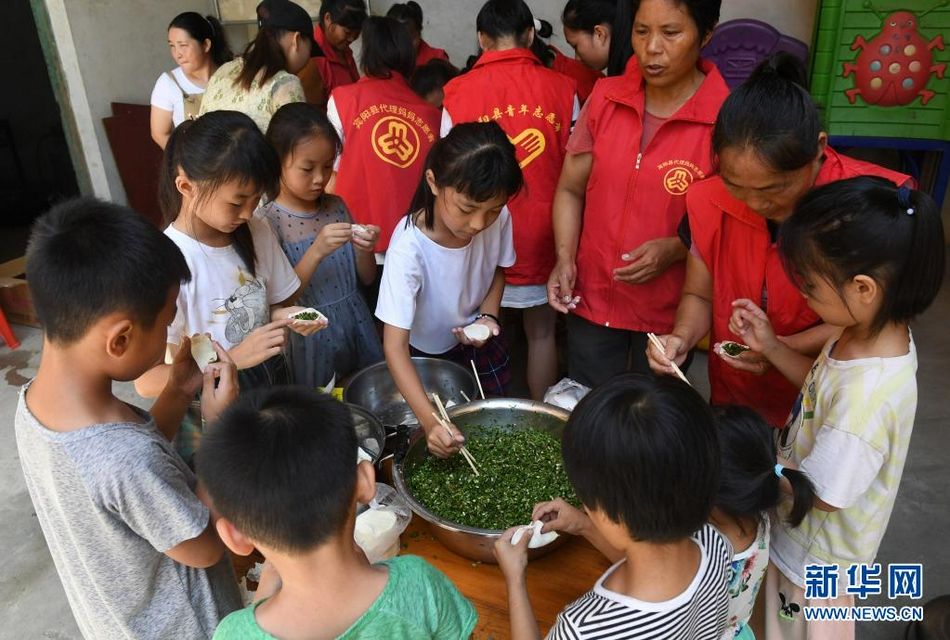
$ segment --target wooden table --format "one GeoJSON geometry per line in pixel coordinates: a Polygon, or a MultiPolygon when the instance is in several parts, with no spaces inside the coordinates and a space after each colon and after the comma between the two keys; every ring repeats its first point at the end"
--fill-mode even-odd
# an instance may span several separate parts
{"type": "MultiPolygon", "coordinates": [[[[462,593],[472,601],[478,611],[479,619],[473,637],[477,640],[502,640],[510,637],[506,585],[500,570],[496,565],[474,562],[449,550],[431,536],[425,522],[415,516],[402,537],[403,553],[421,556],[447,575],[462,593]]],[[[553,553],[528,564],[527,581],[530,597],[542,634],[546,634],[555,621],[557,615],[565,606],[590,589],[603,572],[610,566],[610,562],[582,538],[574,538],[553,553]]]]}

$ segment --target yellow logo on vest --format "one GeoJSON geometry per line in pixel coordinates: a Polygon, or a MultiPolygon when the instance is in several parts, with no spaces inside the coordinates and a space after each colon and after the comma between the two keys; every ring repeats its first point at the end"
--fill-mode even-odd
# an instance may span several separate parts
{"type": "Polygon", "coordinates": [[[519,166],[523,169],[543,153],[546,147],[546,140],[544,135],[540,130],[533,128],[529,128],[524,130],[514,138],[508,137],[510,142],[516,147],[516,155],[519,159],[519,166]]]}
{"type": "Polygon", "coordinates": [[[395,116],[389,116],[379,120],[374,127],[371,138],[374,151],[380,159],[399,168],[406,168],[413,164],[418,155],[421,146],[418,134],[415,129],[407,121],[395,116]]]}
{"type": "Polygon", "coordinates": [[[694,180],[694,174],[687,168],[680,165],[669,170],[663,178],[663,185],[669,194],[676,196],[685,194],[688,188],[694,180]]]}

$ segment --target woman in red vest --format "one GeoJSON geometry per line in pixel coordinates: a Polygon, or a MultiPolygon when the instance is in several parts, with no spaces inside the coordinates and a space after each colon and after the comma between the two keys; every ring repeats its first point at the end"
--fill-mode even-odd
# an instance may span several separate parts
{"type": "Polygon", "coordinates": [[[413,0],[409,0],[405,3],[397,3],[391,6],[386,15],[398,21],[408,27],[416,55],[416,68],[420,67],[432,60],[443,60],[449,63],[449,57],[445,50],[437,48],[431,46],[422,39],[423,21],[423,14],[421,6],[413,0]]]}
{"type": "Polygon", "coordinates": [[[623,76],[600,79],[580,116],[569,143],[554,205],[554,221],[557,261],[547,284],[550,306],[568,315],[568,375],[586,386],[596,386],[625,371],[649,373],[645,352],[648,332],[667,333],[671,329],[685,274],[686,251],[675,232],[686,210],[685,195],[689,185],[713,172],[711,141],[713,123],[728,90],[716,67],[698,56],[718,20],[720,2],[704,0],[642,0],[634,3],[633,50],[637,53],[623,76]]]}
{"type": "Polygon", "coordinates": [[[330,97],[327,114],[343,140],[343,151],[338,160],[335,192],[342,197],[356,220],[364,220],[381,228],[378,262],[387,249],[397,221],[405,216],[421,176],[425,159],[437,137],[440,119],[439,111],[413,92],[406,79],[415,66],[411,38],[404,27],[391,18],[373,17],[366,20],[362,37],[361,66],[365,75],[356,83],[337,88],[330,97]]]}
{"type": "Polygon", "coordinates": [[[670,374],[669,359],[682,363],[690,349],[710,331],[714,347],[709,354],[709,378],[713,405],[742,404],[756,408],[775,428],[783,427],[799,391],[757,353],[748,351],[735,358],[722,353],[719,341],[738,339],[727,329],[733,301],[743,297],[757,301],[784,342],[801,353],[815,356],[833,331],[812,311],[784,268],[775,243],[779,226],[792,212],[797,201],[814,186],[860,175],[878,175],[901,185],[910,178],[881,167],[842,156],[827,146],[827,135],[822,129],[818,111],[804,86],[806,76],[800,62],[784,53],[767,61],[724,102],[716,123],[712,142],[719,161],[720,174],[691,187],[687,195],[688,222],[680,232],[689,249],[686,280],[672,331],[659,339],[665,344],[665,354],[650,346],[647,353],[654,372],[670,374]]]}
{"type": "Polygon", "coordinates": [[[454,123],[495,121],[500,125],[516,148],[526,187],[509,201],[517,260],[514,266],[506,270],[506,284],[502,307],[524,309],[524,329],[528,340],[528,384],[532,398],[541,399],[546,389],[556,381],[557,369],[554,330],[556,314],[547,304],[544,283],[555,262],[551,210],[554,194],[568,136],[577,108],[574,80],[545,67],[530,49],[535,37],[534,17],[523,0],[489,0],[480,10],[476,23],[481,54],[471,70],[449,82],[445,87],[442,133],[447,133],[454,123]]]}
{"type": "Polygon", "coordinates": [[[335,88],[357,82],[360,77],[350,46],[360,36],[363,24],[367,17],[364,0],[323,0],[320,7],[319,20],[314,29],[314,39],[325,55],[313,60],[299,73],[309,103],[317,104],[320,96],[329,96],[335,88]]]}

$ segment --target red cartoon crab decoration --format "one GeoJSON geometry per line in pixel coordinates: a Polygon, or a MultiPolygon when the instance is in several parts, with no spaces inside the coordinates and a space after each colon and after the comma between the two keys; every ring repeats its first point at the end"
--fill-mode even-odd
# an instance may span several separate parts
{"type": "Polygon", "coordinates": [[[947,63],[934,64],[933,49],[943,51],[945,47],[942,35],[938,35],[929,42],[918,32],[918,18],[910,11],[898,11],[886,16],[881,32],[868,41],[858,34],[851,46],[851,50],[861,50],[855,63],[844,63],[844,77],[849,78],[853,72],[855,87],[844,91],[852,105],[859,94],[868,104],[882,106],[902,106],[910,103],[919,96],[923,106],[936,94],[925,88],[932,74],[943,80],[947,63]]]}

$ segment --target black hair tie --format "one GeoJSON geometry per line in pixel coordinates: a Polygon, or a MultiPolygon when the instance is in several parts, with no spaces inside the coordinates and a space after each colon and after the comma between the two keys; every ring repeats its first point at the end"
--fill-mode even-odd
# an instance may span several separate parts
{"type": "Polygon", "coordinates": [[[914,215],[915,210],[911,202],[911,195],[912,191],[906,184],[898,188],[897,193],[898,203],[908,216],[914,215]]]}

